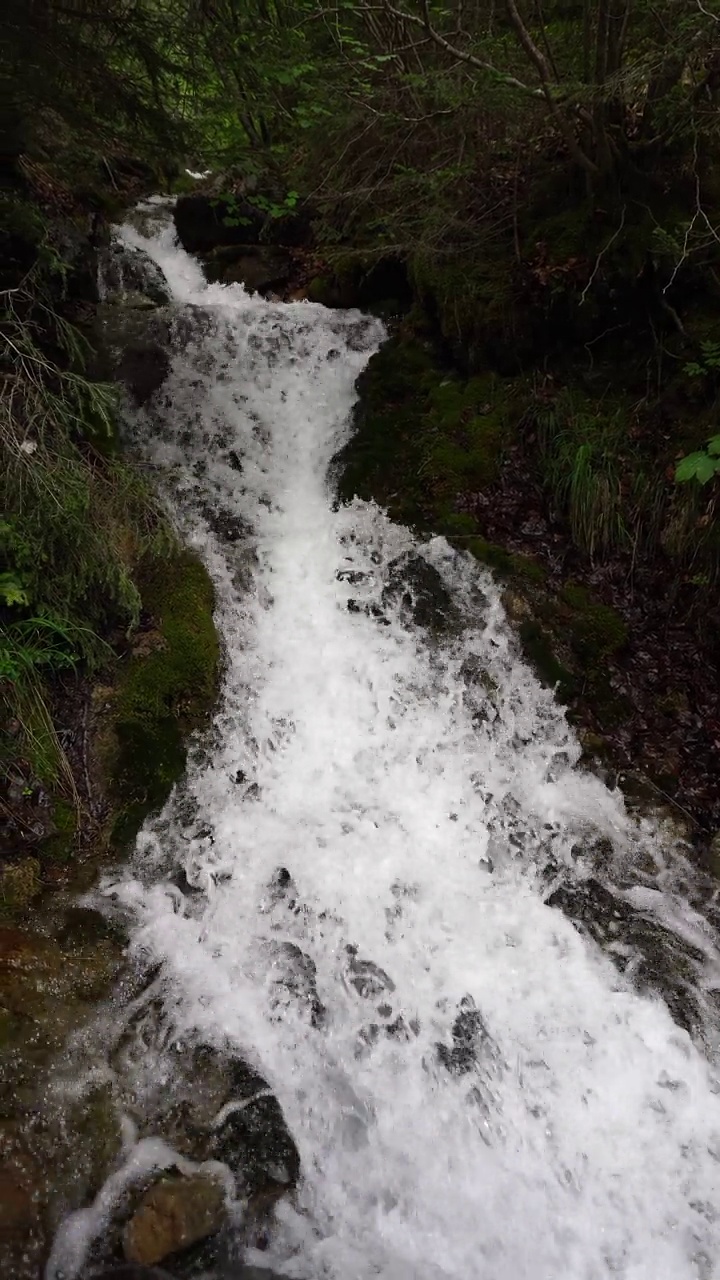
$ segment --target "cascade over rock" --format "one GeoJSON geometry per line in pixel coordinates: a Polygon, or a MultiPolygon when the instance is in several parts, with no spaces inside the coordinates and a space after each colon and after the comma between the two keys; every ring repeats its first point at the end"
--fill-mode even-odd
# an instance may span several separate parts
{"type": "Polygon", "coordinates": [[[163,480],[182,530],[209,565],[226,658],[222,699],[211,730],[197,741],[185,779],[141,833],[132,863],[105,878],[98,900],[130,922],[130,950],[145,985],[125,1011],[122,1032],[99,1020],[96,1040],[111,1043],[115,1085],[153,1125],[127,1138],[122,1160],[91,1207],[67,1218],[56,1236],[46,1280],[78,1278],[126,1190],[176,1167],[188,1179],[209,1150],[177,1151],[178,1117],[216,1137],[209,1155],[234,1182],[228,1209],[257,1200],[236,1230],[241,1263],[316,1280],[717,1280],[720,1252],[720,1101],[712,1061],[718,1042],[715,906],[706,881],[691,869],[682,839],[627,812],[621,794],[579,768],[581,747],[554,695],[527,669],[492,575],[440,538],[421,539],[366,501],[336,503],[327,475],[348,434],[357,376],[386,336],[379,320],[308,303],[277,305],[234,286],[209,285],[166,226],[147,234],[126,226],[121,238],[148,251],[167,277],[174,299],[171,366],[161,399],[135,417],[134,438],[163,480]],[[189,1099],[183,1068],[203,1045],[248,1065],[216,1113],[212,1097],[189,1099]],[[677,1013],[682,990],[693,1018],[677,1013]]]}

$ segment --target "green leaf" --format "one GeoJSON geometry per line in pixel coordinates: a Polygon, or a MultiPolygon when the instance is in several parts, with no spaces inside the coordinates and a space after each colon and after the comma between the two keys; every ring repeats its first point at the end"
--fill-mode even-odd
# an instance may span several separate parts
{"type": "Polygon", "coordinates": [[[683,483],[696,479],[701,484],[707,484],[720,470],[720,458],[714,459],[705,452],[695,452],[682,459],[676,467],[675,476],[676,482],[683,483]]]}
{"type": "Polygon", "coordinates": [[[20,579],[12,572],[0,573],[0,599],[7,606],[18,605],[23,606],[29,604],[29,597],[20,579]]]}
{"type": "Polygon", "coordinates": [[[707,452],[711,455],[716,457],[720,456],[720,434],[709,439],[707,446],[707,452]]]}

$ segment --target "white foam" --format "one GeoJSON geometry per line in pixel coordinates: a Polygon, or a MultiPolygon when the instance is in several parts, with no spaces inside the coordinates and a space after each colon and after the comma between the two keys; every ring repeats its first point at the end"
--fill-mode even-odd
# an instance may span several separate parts
{"type": "MultiPolygon", "coordinates": [[[[142,838],[133,873],[106,887],[133,913],[135,947],[163,961],[174,997],[167,1013],[181,1033],[235,1046],[260,1070],[279,1099],[302,1156],[303,1178],[296,1209],[286,1202],[268,1260],[297,1277],[476,1280],[683,1280],[720,1276],[720,1101],[708,1062],[660,1001],[635,994],[604,955],[543,899],[546,868],[582,868],[577,846],[600,833],[614,841],[619,857],[667,860],[659,833],[630,821],[620,796],[576,768],[579,749],[560,709],[521,662],[491,578],[436,540],[418,549],[451,591],[464,623],[444,642],[413,624],[400,598],[387,596],[396,557],[417,552],[416,540],[360,501],[333,512],[325,473],[347,431],[355,377],[382,336],[378,323],[302,303],[284,306],[248,297],[239,286],[205,286],[196,264],[174,246],[169,230],[152,241],[126,229],[124,236],[152,253],[187,311],[167,395],[145,447],[164,473],[184,526],[214,573],[228,668],[212,759],[195,761],[187,786],[199,806],[191,828],[174,802],[142,838]],[[472,997],[485,1023],[476,1070],[452,1076],[439,1059],[464,996],[472,997]],[[315,965],[320,1021],[282,983],[277,943],[294,942],[315,965]],[[177,895],[162,879],[170,853],[207,892],[207,906],[179,915],[177,895]],[[369,961],[391,979],[385,990],[363,998],[353,978],[358,961],[369,961]],[[218,508],[244,522],[248,534],[228,548],[209,527],[218,508]],[[293,911],[267,888],[279,866],[290,871],[302,909],[293,911]],[[407,1034],[368,1033],[401,1017],[407,1034]],[[480,675],[468,688],[468,662],[480,675]],[[193,834],[209,824],[213,840],[193,834]]],[[[648,897],[638,905],[663,919],[648,897]]]]}

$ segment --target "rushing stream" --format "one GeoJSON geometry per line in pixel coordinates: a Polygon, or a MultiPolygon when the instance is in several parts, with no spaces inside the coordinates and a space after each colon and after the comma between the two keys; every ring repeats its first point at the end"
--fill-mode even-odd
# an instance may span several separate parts
{"type": "MultiPolygon", "coordinates": [[[[187,538],[203,554],[215,581],[226,659],[224,692],[212,733],[194,752],[187,782],[141,837],[135,859],[102,893],[131,919],[133,953],[160,975],[165,1034],[234,1049],[260,1073],[279,1102],[300,1154],[302,1174],[297,1193],[280,1202],[269,1248],[253,1260],[304,1280],[682,1280],[720,1276],[720,1106],[712,1000],[720,971],[707,918],[675,890],[690,872],[667,832],[629,817],[620,794],[576,766],[581,751],[560,707],[523,663],[492,577],[440,539],[422,541],[367,503],[333,506],[331,461],[347,437],[356,378],[384,336],[379,321],[306,303],[272,304],[233,286],[209,286],[166,228],[144,235],[129,226],[122,235],[148,251],[167,277],[177,305],[175,363],[142,445],[164,481],[187,538]],[[628,913],[678,943],[693,1021],[691,1037],[656,990],[634,986],[639,960],[619,928],[628,913]],[[602,948],[549,899],[560,884],[567,895],[592,876],[615,886],[626,911],[602,948]]],[[[49,1275],[71,1275],[87,1223],[71,1219],[59,1235],[49,1275]]]]}

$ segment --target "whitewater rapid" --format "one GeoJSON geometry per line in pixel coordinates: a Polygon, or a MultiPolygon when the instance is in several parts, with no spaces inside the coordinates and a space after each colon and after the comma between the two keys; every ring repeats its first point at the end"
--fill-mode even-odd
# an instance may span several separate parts
{"type": "Polygon", "coordinates": [[[166,1023],[180,1039],[231,1047],[258,1069],[279,1101],[300,1154],[303,1175],[296,1196],[280,1203],[269,1249],[252,1260],[305,1280],[705,1280],[720,1276],[720,1104],[711,1024],[701,1045],[676,1024],[659,996],[641,995],[603,952],[545,900],[554,877],[582,879],[603,858],[650,867],[644,907],[676,916],[706,959],[696,974],[699,989],[717,980],[717,953],[704,925],[662,888],[670,856],[661,830],[628,817],[621,795],[577,767],[580,749],[561,709],[523,663],[492,577],[440,539],[421,541],[369,503],[333,504],[331,462],[349,434],[355,380],[384,337],[379,321],[306,303],[273,304],[233,286],[207,285],[197,264],[175,245],[170,228],[146,235],[126,226],[123,238],[150,253],[169,281],[177,310],[173,367],[142,443],[189,541],[203,556],[214,579],[225,658],[224,690],[211,735],[193,754],[187,783],[141,835],[135,859],[102,890],[130,916],[134,954],[162,966],[166,1023]],[[312,999],[285,980],[277,944],[293,944],[312,964],[312,999]],[[202,893],[182,901],[170,879],[180,866],[202,893]],[[442,625],[423,625],[428,592],[438,601],[442,625]]]}

